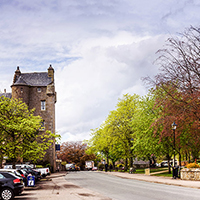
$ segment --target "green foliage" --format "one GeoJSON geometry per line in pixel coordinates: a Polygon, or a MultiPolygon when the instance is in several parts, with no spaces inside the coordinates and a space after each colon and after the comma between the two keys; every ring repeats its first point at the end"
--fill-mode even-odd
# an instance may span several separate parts
{"type": "Polygon", "coordinates": [[[101,163],[98,164],[98,169],[101,170],[103,170],[105,167],[105,165],[101,163]]]}
{"type": "Polygon", "coordinates": [[[157,123],[155,127],[155,123],[159,118],[162,111],[162,107],[156,107],[155,105],[156,99],[158,95],[157,91],[150,90],[148,94],[146,96],[142,97],[141,97],[134,115],[134,117],[131,122],[132,126],[133,133],[132,136],[134,139],[133,147],[132,147],[135,155],[136,155],[138,159],[147,160],[156,158],[173,153],[173,149],[171,143],[171,137],[164,137],[166,136],[160,134],[163,128],[162,123],[158,124],[157,123]]]}
{"type": "Polygon", "coordinates": [[[36,165],[36,168],[43,168],[43,166],[41,165],[36,165]]]}
{"type": "Polygon", "coordinates": [[[67,163],[68,162],[65,161],[61,162],[61,165],[65,166],[67,163]]]}
{"type": "Polygon", "coordinates": [[[125,165],[121,163],[115,166],[119,168],[125,167],[125,165]]]}
{"type": "Polygon", "coordinates": [[[92,138],[88,142],[91,151],[95,152],[97,154],[103,155],[103,157],[112,160],[113,163],[122,158],[129,158],[130,164],[133,156],[132,144],[133,146],[132,130],[130,122],[134,114],[138,102],[139,96],[137,95],[131,95],[127,94],[122,97],[118,102],[115,110],[111,111],[108,116],[104,123],[98,128],[93,130],[91,134],[92,138]]]}
{"type": "Polygon", "coordinates": [[[22,158],[25,160],[31,161],[35,164],[38,159],[43,159],[46,150],[53,144],[53,140],[57,137],[55,134],[49,131],[42,133],[44,134],[39,134],[39,130],[41,126],[41,122],[42,120],[40,116],[34,116],[34,109],[29,110],[27,105],[18,99],[11,99],[4,97],[0,97],[0,133],[1,131],[0,140],[0,152],[5,156],[12,160],[14,164],[22,158]]]}

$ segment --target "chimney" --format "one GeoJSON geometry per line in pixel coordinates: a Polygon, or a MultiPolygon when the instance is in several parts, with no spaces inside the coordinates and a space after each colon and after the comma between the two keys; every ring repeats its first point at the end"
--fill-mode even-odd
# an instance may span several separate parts
{"type": "Polygon", "coordinates": [[[50,67],[48,69],[48,77],[51,77],[53,83],[54,81],[54,70],[51,64],[50,63],[50,67]]]}
{"type": "Polygon", "coordinates": [[[13,81],[13,85],[15,83],[21,74],[21,72],[19,68],[19,66],[17,66],[17,71],[16,69],[13,81]]]}

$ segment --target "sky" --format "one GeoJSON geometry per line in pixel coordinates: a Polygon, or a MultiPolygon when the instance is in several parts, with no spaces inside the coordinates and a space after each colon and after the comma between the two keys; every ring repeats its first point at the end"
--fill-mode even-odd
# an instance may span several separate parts
{"type": "Polygon", "coordinates": [[[55,71],[55,88],[57,93],[56,114],[56,132],[62,136],[61,143],[69,141],[81,141],[90,138],[91,129],[98,128],[107,117],[110,111],[114,110],[119,98],[122,98],[124,94],[137,94],[142,96],[148,93],[148,87],[142,82],[141,77],[152,76],[157,75],[159,68],[153,63],[157,57],[156,51],[163,48],[167,38],[175,36],[184,31],[191,26],[199,27],[200,17],[200,0],[95,0],[36,0],[32,1],[22,0],[0,0],[0,92],[4,91],[11,92],[11,86],[15,70],[19,66],[22,73],[33,72],[47,72],[50,63],[55,71]]]}

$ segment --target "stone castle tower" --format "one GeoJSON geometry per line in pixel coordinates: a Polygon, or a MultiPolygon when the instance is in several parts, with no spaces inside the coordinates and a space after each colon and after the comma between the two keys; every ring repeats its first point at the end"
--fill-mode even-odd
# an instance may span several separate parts
{"type": "MultiPolygon", "coordinates": [[[[54,70],[50,64],[47,72],[20,73],[21,72],[18,66],[14,74],[13,83],[11,86],[12,90],[12,98],[19,98],[28,105],[29,109],[35,108],[35,115],[40,115],[43,120],[43,124],[41,125],[45,128],[39,131],[44,131],[48,130],[55,134],[55,110],[56,96],[54,80],[54,70]]],[[[52,169],[54,172],[56,168],[55,149],[55,142],[47,151],[44,160],[50,163],[52,169]]]]}

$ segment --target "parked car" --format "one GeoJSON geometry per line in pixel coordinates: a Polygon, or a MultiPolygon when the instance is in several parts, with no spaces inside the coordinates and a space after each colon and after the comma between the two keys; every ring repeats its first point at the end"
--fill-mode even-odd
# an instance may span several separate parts
{"type": "Polygon", "coordinates": [[[93,167],[92,170],[93,171],[97,171],[97,167],[93,167]]]}
{"type": "MultiPolygon", "coordinates": [[[[161,167],[168,167],[168,161],[162,161],[161,163],[161,167]]],[[[173,166],[173,160],[170,160],[170,166],[173,166]]],[[[175,163],[176,167],[178,163],[177,162],[176,160],[175,163]]]]}
{"type": "MultiPolygon", "coordinates": [[[[29,168],[33,168],[33,165],[21,164],[17,164],[15,165],[16,169],[29,168]]],[[[9,164],[5,165],[4,164],[4,169],[12,169],[13,167],[13,165],[9,164]]]]}
{"type": "Polygon", "coordinates": [[[0,193],[1,199],[6,200],[10,200],[14,198],[14,196],[16,196],[22,193],[24,189],[24,186],[23,181],[21,177],[15,175],[14,173],[10,172],[0,171],[0,193]]]}
{"type": "Polygon", "coordinates": [[[17,176],[21,177],[25,185],[26,185],[27,181],[27,177],[25,177],[25,176],[22,172],[22,171],[18,169],[14,169],[8,168],[6,169],[0,169],[0,172],[9,172],[13,173],[17,176]]]}
{"type": "Polygon", "coordinates": [[[75,171],[75,169],[76,169],[74,164],[66,164],[66,170],[69,171],[75,171]]]}
{"type": "Polygon", "coordinates": [[[161,167],[161,163],[156,163],[156,167],[161,167]]]}
{"type": "MultiPolygon", "coordinates": [[[[36,169],[34,168],[35,166],[31,164],[30,165],[26,164],[17,164],[15,165],[16,169],[34,169],[36,171],[40,172],[41,177],[47,177],[45,176],[50,175],[50,170],[47,166],[47,168],[36,168],[36,169]]],[[[12,169],[13,166],[11,165],[6,165],[5,164],[4,169],[12,169]]]]}
{"type": "Polygon", "coordinates": [[[36,168],[35,170],[41,173],[41,175],[44,179],[47,175],[50,175],[50,170],[47,166],[47,168],[36,168]]]}
{"type": "Polygon", "coordinates": [[[20,169],[17,169],[17,172],[20,173],[21,177],[22,176],[24,184],[25,184],[26,187],[27,185],[27,176],[28,174],[24,171],[20,169]]]}
{"type": "Polygon", "coordinates": [[[161,163],[161,167],[168,167],[168,161],[162,161],[161,163]]]}
{"type": "Polygon", "coordinates": [[[35,180],[38,181],[41,179],[41,173],[31,168],[24,168],[23,170],[28,174],[32,174],[30,175],[35,176],[35,180]]]}
{"type": "Polygon", "coordinates": [[[80,167],[76,165],[75,164],[75,169],[76,171],[80,171],[80,167]]]}

